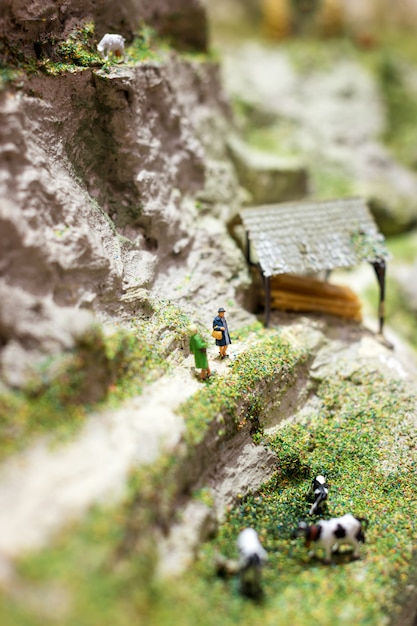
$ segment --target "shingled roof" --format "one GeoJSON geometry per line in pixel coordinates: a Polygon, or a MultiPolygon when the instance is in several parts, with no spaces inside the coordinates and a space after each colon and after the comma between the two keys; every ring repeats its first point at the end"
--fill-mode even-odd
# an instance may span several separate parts
{"type": "Polygon", "coordinates": [[[301,273],[354,266],[364,261],[372,263],[384,261],[389,257],[384,241],[364,200],[359,197],[315,202],[294,202],[246,208],[240,212],[251,246],[256,254],[263,273],[266,277],[284,273],[301,273]]]}

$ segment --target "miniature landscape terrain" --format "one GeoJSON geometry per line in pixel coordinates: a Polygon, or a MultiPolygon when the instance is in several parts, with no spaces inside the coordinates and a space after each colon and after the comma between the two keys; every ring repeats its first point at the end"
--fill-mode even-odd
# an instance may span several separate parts
{"type": "Polygon", "coordinates": [[[328,8],[339,3],[323,1],[323,22],[335,32],[289,33],[288,10],[277,16],[268,2],[217,0],[205,5],[198,0],[101,2],[5,2],[0,21],[0,264],[0,621],[3,626],[139,624],[144,626],[262,624],[311,625],[358,624],[412,626],[417,620],[416,505],[417,256],[416,47],[413,34],[399,23],[383,32],[373,23],[360,32],[328,8]],[[246,260],[241,211],[245,206],[364,196],[389,249],[384,334],[378,332],[378,291],[370,264],[332,272],[330,283],[349,286],[363,306],[361,320],[323,313],[273,311],[265,328],[261,282],[246,260]],[[314,475],[325,474],[329,487],[326,518],[351,513],[369,520],[359,560],[352,560],[349,548],[334,555],[331,566],[310,555],[301,537],[292,536],[299,520],[317,521],[305,496],[314,475]],[[255,599],[241,595],[237,575],[219,575],[219,558],[237,559],[236,537],[244,527],[255,528],[269,557],[262,573],[262,596],[255,599]],[[200,382],[189,347],[189,324],[196,324],[207,343],[212,377],[200,382]],[[210,329],[219,307],[225,307],[232,340],[227,359],[220,360],[210,329]],[[125,37],[125,58],[102,59],[96,46],[106,32],[125,37]]]}

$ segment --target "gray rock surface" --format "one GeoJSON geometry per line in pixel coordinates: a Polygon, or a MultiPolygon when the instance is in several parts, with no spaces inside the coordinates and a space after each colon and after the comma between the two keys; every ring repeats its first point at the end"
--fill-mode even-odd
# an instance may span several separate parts
{"type": "Polygon", "coordinates": [[[131,288],[155,289],[160,298],[199,300],[203,305],[217,297],[235,297],[249,282],[243,256],[223,225],[238,209],[240,188],[226,149],[225,132],[229,112],[219,82],[216,64],[185,61],[173,55],[163,63],[144,63],[134,67],[115,67],[108,73],[96,69],[53,77],[35,76],[21,88],[0,92],[0,232],[3,299],[0,309],[0,362],[4,378],[15,385],[24,383],[25,359],[19,369],[13,356],[19,348],[31,352],[30,362],[38,362],[47,352],[70,349],[76,341],[68,330],[67,309],[71,309],[74,318],[86,319],[85,309],[101,318],[130,315],[121,298],[131,288]],[[221,267],[222,281],[211,280],[221,267]],[[200,206],[194,199],[201,192],[200,206]]]}
{"type": "Polygon", "coordinates": [[[307,169],[300,159],[287,157],[280,157],[252,149],[248,146],[236,135],[230,135],[228,142],[231,157],[236,169],[240,182],[250,194],[251,203],[260,205],[282,201],[296,200],[305,197],[308,191],[308,174],[307,169]]]}
{"type": "Polygon", "coordinates": [[[337,167],[350,179],[353,192],[368,198],[375,216],[384,234],[394,234],[409,229],[417,223],[417,175],[396,162],[379,140],[385,128],[385,113],[376,83],[368,72],[356,62],[337,59],[326,68],[299,72],[283,49],[254,42],[224,46],[222,67],[225,88],[232,97],[250,107],[252,116],[256,114],[270,124],[286,122],[292,129],[288,142],[277,149],[277,154],[291,152],[304,155],[305,162],[320,164],[323,169],[337,167]]]}
{"type": "Polygon", "coordinates": [[[70,4],[65,0],[34,0],[29,3],[21,0],[2,0],[2,12],[0,16],[0,36],[6,39],[11,47],[16,46],[30,56],[35,56],[34,44],[38,43],[41,49],[49,55],[53,54],[55,43],[66,38],[70,31],[88,21],[95,21],[98,42],[105,33],[118,33],[125,36],[130,41],[143,22],[156,28],[161,35],[167,35],[181,47],[204,50],[207,46],[207,22],[203,4],[200,0],[134,0],[125,0],[117,5],[110,0],[72,0],[70,4]]]}

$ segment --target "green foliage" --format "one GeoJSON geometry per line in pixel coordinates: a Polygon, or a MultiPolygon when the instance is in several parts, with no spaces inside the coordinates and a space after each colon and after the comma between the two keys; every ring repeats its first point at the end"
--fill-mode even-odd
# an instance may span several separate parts
{"type": "Polygon", "coordinates": [[[32,437],[41,434],[54,434],[59,438],[71,436],[84,422],[88,413],[108,405],[115,406],[127,398],[141,394],[144,385],[158,378],[176,358],[176,353],[188,343],[188,329],[190,319],[180,308],[169,302],[159,300],[154,302],[151,316],[132,320],[130,329],[117,329],[106,335],[98,325],[79,338],[76,349],[58,358],[47,358],[23,392],[0,392],[0,459],[26,446],[32,437]]]}
{"type": "Polygon", "coordinates": [[[3,392],[0,396],[0,458],[5,456],[27,445],[29,440],[36,435],[49,433],[61,437],[70,435],[84,422],[87,415],[93,408],[99,408],[99,402],[114,403],[141,392],[144,383],[156,378],[167,366],[166,362],[157,350],[153,350],[147,341],[134,334],[122,330],[105,337],[99,328],[95,328],[81,338],[76,349],[59,360],[47,360],[30,382],[24,392],[3,392]]]}
{"type": "Polygon", "coordinates": [[[274,441],[274,450],[278,453],[280,473],[280,481],[284,478],[292,479],[299,478],[307,478],[310,474],[310,469],[305,460],[302,453],[305,445],[305,432],[300,438],[300,430],[295,426],[289,426],[286,430],[285,435],[278,434],[274,441]]]}
{"type": "Polygon", "coordinates": [[[387,239],[387,247],[393,259],[393,262],[399,262],[412,263],[417,256],[417,232],[400,235],[387,239]]]}
{"type": "Polygon", "coordinates": [[[257,321],[245,326],[243,326],[234,331],[233,332],[233,340],[238,341],[245,341],[251,337],[256,336],[260,337],[264,332],[264,325],[261,321],[257,321]]]}
{"type": "Polygon", "coordinates": [[[26,59],[22,50],[18,47],[10,46],[8,42],[5,40],[0,39],[0,91],[4,89],[10,84],[16,84],[20,85],[21,80],[25,74],[31,74],[35,72],[37,68],[37,62],[33,59],[26,59]]]}
{"type": "Polygon", "coordinates": [[[323,72],[327,71],[333,67],[335,63],[351,58],[357,57],[360,53],[354,46],[353,42],[347,38],[339,38],[326,40],[325,44],[318,38],[310,37],[312,38],[294,38],[286,42],[285,48],[294,67],[299,74],[307,76],[314,72],[323,72]]]}
{"type": "Polygon", "coordinates": [[[214,503],[213,495],[212,495],[211,491],[207,488],[201,488],[193,494],[193,498],[209,507],[213,507],[214,503]]]}
{"type": "Polygon", "coordinates": [[[156,31],[152,28],[144,24],[137,33],[131,45],[126,48],[126,53],[129,60],[135,63],[138,63],[151,60],[158,60],[160,56],[156,50],[157,46],[159,48],[161,44],[158,40],[156,31]]]}
{"type": "MultiPolygon", "coordinates": [[[[93,510],[85,523],[77,527],[77,532],[64,532],[54,546],[32,558],[22,561],[19,568],[19,573],[37,593],[41,599],[47,586],[51,598],[57,598],[53,617],[61,624],[104,625],[133,623],[138,608],[146,613],[148,609],[147,605],[152,599],[148,586],[138,585],[138,581],[148,580],[153,571],[155,560],[155,551],[152,542],[148,541],[146,547],[142,545],[140,552],[133,551],[135,558],[120,561],[115,558],[115,549],[123,540],[123,507],[111,510],[93,510]]],[[[49,614],[36,616],[36,602],[33,608],[29,598],[24,603],[27,613],[22,622],[18,619],[20,610],[15,611],[0,609],[1,621],[4,626],[23,624],[37,624],[37,617],[41,617],[44,625],[50,623],[49,614]]]]}
{"type": "MultiPolygon", "coordinates": [[[[216,550],[231,558],[237,558],[235,542],[239,530],[248,525],[257,529],[270,556],[264,577],[265,598],[257,618],[264,623],[274,623],[274,619],[283,623],[305,626],[315,621],[321,624],[384,624],[386,614],[396,611],[397,594],[413,571],[412,549],[417,533],[413,521],[417,512],[417,507],[414,495],[417,484],[415,469],[417,462],[413,421],[409,416],[417,400],[398,382],[389,381],[373,373],[359,370],[357,374],[347,379],[327,379],[319,387],[320,410],[300,423],[285,426],[267,442],[276,453],[280,470],[274,478],[260,488],[257,494],[246,497],[230,512],[215,541],[205,547],[206,583],[211,585],[208,565],[216,550]],[[348,552],[335,558],[330,579],[328,568],[310,559],[301,539],[293,539],[291,533],[300,519],[305,519],[309,504],[305,497],[311,478],[320,473],[326,475],[330,486],[328,516],[336,516],[349,512],[370,519],[361,561],[350,564],[347,572],[348,552]],[[294,600],[302,592],[303,600],[294,611],[294,600]]],[[[233,598],[233,580],[224,584],[224,593],[233,598]]],[[[241,606],[241,624],[251,623],[241,606]]]]}
{"type": "Polygon", "coordinates": [[[11,68],[3,67],[0,66],[0,93],[7,85],[7,84],[12,82],[18,78],[19,74],[20,73],[16,70],[11,68]]]}
{"type": "Polygon", "coordinates": [[[417,320],[415,310],[410,305],[408,298],[405,296],[404,291],[399,283],[388,275],[387,284],[387,292],[389,295],[386,305],[386,322],[411,346],[416,350],[417,348],[417,320]]]}
{"type": "Polygon", "coordinates": [[[56,76],[68,73],[74,73],[83,69],[87,66],[76,65],[78,64],[67,62],[68,63],[57,62],[53,62],[47,59],[38,64],[38,69],[44,73],[51,76],[56,76]]]}
{"type": "MultiPolygon", "coordinates": [[[[271,124],[268,119],[262,120],[257,119],[256,112],[247,111],[248,118],[246,124],[245,139],[250,146],[258,150],[288,158],[294,158],[301,157],[300,151],[297,147],[295,137],[297,125],[291,121],[282,119],[275,121],[271,124]]],[[[239,117],[244,121],[244,109],[242,105],[234,106],[239,117]]]]}
{"type": "Polygon", "coordinates": [[[152,304],[153,310],[152,316],[133,320],[132,326],[150,344],[154,345],[154,349],[164,358],[169,357],[174,360],[176,354],[175,349],[179,348],[184,349],[189,343],[189,334],[188,329],[193,320],[177,305],[168,301],[155,299],[152,304]]]}
{"type": "MultiPolygon", "coordinates": [[[[352,60],[370,71],[374,77],[380,90],[382,102],[386,115],[387,126],[381,138],[397,159],[414,170],[417,166],[417,128],[415,121],[417,114],[417,97],[414,78],[417,45],[415,35],[411,30],[399,32],[381,32],[378,40],[372,48],[363,49],[357,46],[350,38],[342,37],[325,40],[305,37],[289,39],[285,43],[285,51],[297,73],[303,76],[327,72],[338,63],[352,60]]],[[[301,154],[294,139],[298,129],[293,129],[291,121],[280,119],[260,113],[249,100],[238,99],[234,103],[235,113],[244,129],[248,143],[260,149],[282,155],[301,154]]],[[[313,195],[320,198],[351,195],[352,191],[351,177],[345,172],[331,164],[311,161],[308,165],[311,175],[313,195]]]]}
{"type": "Polygon", "coordinates": [[[96,50],[93,39],[94,35],[94,22],[84,23],[83,26],[72,31],[65,42],[60,43],[57,48],[57,52],[62,57],[64,62],[71,65],[86,67],[94,65],[102,65],[103,62],[96,50]]]}
{"type": "Polygon", "coordinates": [[[210,380],[206,387],[200,390],[178,408],[179,412],[186,417],[187,430],[186,437],[189,443],[196,444],[203,440],[208,427],[216,421],[222,425],[221,429],[224,433],[224,426],[234,429],[241,427],[249,420],[256,428],[262,411],[262,391],[268,383],[275,382],[283,392],[297,364],[302,363],[306,358],[306,353],[292,346],[280,336],[279,332],[265,331],[259,341],[246,352],[240,354],[230,366],[230,371],[227,377],[216,377],[210,380]]]}
{"type": "Polygon", "coordinates": [[[358,231],[351,234],[351,242],[358,260],[360,261],[365,260],[371,262],[383,259],[388,259],[389,255],[384,238],[380,233],[370,233],[358,231]]]}
{"type": "Polygon", "coordinates": [[[355,191],[351,176],[341,167],[333,163],[327,162],[323,163],[323,160],[312,162],[314,161],[310,160],[308,166],[310,176],[312,192],[312,198],[325,199],[348,197],[354,195],[355,191]]]}
{"type": "Polygon", "coordinates": [[[417,138],[417,131],[415,127],[415,121],[417,114],[417,93],[408,83],[407,75],[410,71],[410,66],[406,65],[398,55],[398,50],[394,52],[391,48],[384,48],[376,65],[376,72],[383,93],[387,114],[387,128],[384,138],[386,142],[400,160],[404,162],[406,166],[416,167],[417,154],[415,149],[417,138]]]}
{"type": "MultiPolygon", "coordinates": [[[[199,559],[184,575],[165,581],[155,577],[155,545],[152,531],[161,523],[155,513],[162,505],[169,513],[171,502],[164,503],[164,490],[177,488],[174,480],[176,459],[166,459],[156,467],[133,474],[125,503],[115,508],[95,508],[85,521],[64,532],[51,547],[22,560],[18,568],[19,582],[13,596],[0,600],[0,622],[6,626],[35,626],[58,622],[60,626],[110,624],[129,626],[139,617],[141,626],[195,626],[278,624],[309,626],[315,623],[325,626],[360,624],[379,625],[388,623],[388,616],[399,610],[396,604],[413,571],[412,551],[417,538],[416,518],[417,456],[412,414],[417,400],[402,383],[385,379],[377,374],[359,369],[356,374],[344,379],[335,377],[322,382],[316,392],[321,405],[300,423],[290,423],[263,441],[277,454],[278,472],[254,494],[241,498],[229,512],[215,539],[202,546],[199,559]],[[370,519],[360,561],[350,562],[348,549],[335,556],[332,568],[310,558],[301,538],[293,539],[290,531],[305,517],[310,503],[305,497],[312,475],[326,474],[329,484],[328,516],[340,515],[349,511],[370,519]],[[239,596],[236,578],[222,579],[215,575],[214,555],[218,552],[232,559],[237,557],[236,536],[247,525],[257,530],[268,553],[268,561],[263,574],[264,597],[261,602],[251,602],[239,596]],[[51,601],[54,607],[53,618],[48,612],[51,601]]],[[[204,489],[195,495],[210,505],[210,498],[204,489]]]]}
{"type": "MultiPolygon", "coordinates": [[[[111,58],[107,61],[103,60],[97,51],[97,42],[95,38],[95,27],[94,22],[87,22],[73,30],[64,41],[57,43],[54,37],[44,37],[43,43],[51,54],[44,52],[39,60],[26,55],[18,48],[9,48],[6,43],[0,44],[0,89],[21,75],[34,73],[40,71],[52,76],[81,71],[89,67],[102,67],[102,71],[109,72],[113,62],[111,58]]],[[[160,51],[168,46],[158,38],[155,31],[147,25],[143,25],[136,35],[131,44],[126,49],[125,64],[131,65],[148,60],[160,60],[160,51]]]]}

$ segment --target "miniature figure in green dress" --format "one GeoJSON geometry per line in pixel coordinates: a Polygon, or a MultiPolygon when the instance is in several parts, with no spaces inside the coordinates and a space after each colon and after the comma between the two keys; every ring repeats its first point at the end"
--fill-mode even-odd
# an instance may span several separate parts
{"type": "Polygon", "coordinates": [[[197,327],[193,325],[189,327],[190,337],[190,344],[189,346],[190,352],[194,353],[195,367],[201,369],[200,379],[204,379],[210,377],[211,373],[208,362],[207,353],[207,344],[203,340],[198,331],[197,327]]]}

